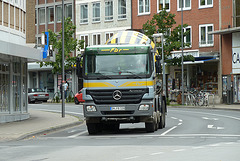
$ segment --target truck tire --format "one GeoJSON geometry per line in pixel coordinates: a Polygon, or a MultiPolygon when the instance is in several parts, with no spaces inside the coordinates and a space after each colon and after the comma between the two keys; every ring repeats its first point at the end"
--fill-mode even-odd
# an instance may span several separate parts
{"type": "Polygon", "coordinates": [[[154,132],[155,130],[155,123],[153,122],[151,123],[145,123],[145,127],[146,131],[150,133],[150,132],[154,132]]]}
{"type": "Polygon", "coordinates": [[[100,130],[99,127],[100,127],[99,124],[95,123],[87,123],[88,134],[89,133],[91,135],[97,134],[100,130]]]}
{"type": "Polygon", "coordinates": [[[160,105],[162,105],[161,109],[161,113],[159,125],[159,129],[165,128],[165,123],[166,119],[165,121],[166,117],[166,110],[165,112],[166,106],[165,108],[166,104],[165,100],[162,100],[162,104],[160,105]]]}

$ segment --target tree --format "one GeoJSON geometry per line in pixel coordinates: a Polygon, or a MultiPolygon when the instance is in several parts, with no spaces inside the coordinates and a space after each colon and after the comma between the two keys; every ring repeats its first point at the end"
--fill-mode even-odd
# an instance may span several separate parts
{"type": "MultiPolygon", "coordinates": [[[[78,40],[74,38],[75,30],[76,30],[76,26],[72,24],[71,18],[66,18],[64,22],[64,59],[65,64],[64,69],[67,69],[65,70],[71,69],[74,64],[76,64],[76,57],[72,55],[72,51],[73,52],[76,50],[80,51],[81,48],[83,48],[84,41],[82,40],[78,40]]],[[[53,74],[57,73],[61,73],[62,69],[62,28],[59,33],[55,33],[49,29],[48,31],[49,33],[49,44],[53,45],[53,50],[54,50],[56,54],[55,58],[55,62],[39,62],[41,68],[44,64],[46,66],[51,65],[49,66],[53,67],[52,72],[53,74]]]]}
{"type": "MultiPolygon", "coordinates": [[[[146,35],[153,40],[153,39],[152,35],[156,33],[163,33],[165,42],[164,45],[164,50],[165,62],[166,62],[170,65],[176,65],[180,66],[181,64],[181,58],[167,59],[168,56],[170,56],[172,51],[181,49],[181,25],[176,26],[178,27],[173,28],[173,25],[177,23],[174,19],[176,14],[172,14],[168,12],[164,9],[164,10],[154,15],[152,19],[147,21],[144,25],[143,23],[143,29],[146,35]],[[172,29],[170,34],[169,30],[172,29]]],[[[184,60],[187,60],[194,61],[194,57],[192,56],[184,56],[184,60]]],[[[183,43],[183,46],[188,46],[191,44],[187,43],[183,43]]],[[[185,36],[189,33],[184,31],[183,36],[185,36]]],[[[158,49],[158,53],[159,52],[161,56],[162,50],[158,49]]],[[[184,28],[188,26],[187,24],[184,24],[183,27],[184,28]]],[[[156,46],[161,46],[161,44],[156,44],[156,46]]]]}

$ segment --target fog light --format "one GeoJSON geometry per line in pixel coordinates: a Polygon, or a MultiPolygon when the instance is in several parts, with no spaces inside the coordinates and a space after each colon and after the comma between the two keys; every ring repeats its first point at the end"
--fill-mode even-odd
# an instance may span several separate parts
{"type": "Polygon", "coordinates": [[[149,105],[140,105],[139,110],[143,111],[144,110],[149,110],[149,105]]]}
{"type": "Polygon", "coordinates": [[[86,106],[87,111],[90,112],[95,112],[96,111],[96,107],[94,106],[86,106]]]}

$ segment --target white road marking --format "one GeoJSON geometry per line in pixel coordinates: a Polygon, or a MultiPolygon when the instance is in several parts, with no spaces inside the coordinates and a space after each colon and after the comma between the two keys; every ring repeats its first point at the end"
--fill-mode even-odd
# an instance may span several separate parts
{"type": "Polygon", "coordinates": [[[176,126],[175,126],[170,129],[161,134],[161,136],[164,136],[165,135],[176,128],[178,127],[176,126]]]}
{"type": "Polygon", "coordinates": [[[139,158],[139,156],[132,156],[134,157],[124,158],[124,160],[129,160],[139,158]]]}
{"type": "Polygon", "coordinates": [[[69,138],[74,138],[86,133],[88,132],[86,131],[84,131],[70,136],[67,137],[69,138]]]}
{"type": "Polygon", "coordinates": [[[178,118],[172,117],[171,118],[176,120],[178,118]]]}
{"type": "Polygon", "coordinates": [[[158,152],[154,153],[149,154],[151,155],[158,155],[164,153],[162,152],[158,152]]]}
{"type": "Polygon", "coordinates": [[[177,124],[180,125],[182,125],[182,123],[177,124]]]}
{"type": "Polygon", "coordinates": [[[175,152],[179,152],[187,150],[185,149],[177,149],[172,151],[174,151],[175,152]]]}
{"type": "Polygon", "coordinates": [[[223,130],[225,128],[223,127],[216,127],[213,125],[209,125],[206,127],[212,129],[223,130]]]}
{"type": "Polygon", "coordinates": [[[216,121],[220,119],[216,118],[213,118],[203,117],[201,118],[207,120],[212,120],[216,121]]]}

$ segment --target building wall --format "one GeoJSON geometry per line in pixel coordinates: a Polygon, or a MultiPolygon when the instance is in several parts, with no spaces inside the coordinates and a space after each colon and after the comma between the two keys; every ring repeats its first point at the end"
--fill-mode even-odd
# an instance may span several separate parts
{"type": "Polygon", "coordinates": [[[230,75],[230,74],[232,71],[232,34],[226,34],[222,36],[222,75],[230,75]]]}
{"type": "Polygon", "coordinates": [[[32,1],[28,1],[28,3],[26,5],[27,12],[26,17],[26,43],[35,43],[35,36],[32,35],[35,35],[35,4],[36,0],[30,0],[32,1]]]}
{"type": "Polygon", "coordinates": [[[120,19],[118,17],[118,1],[113,0],[113,20],[109,21],[105,21],[105,1],[103,0],[94,1],[92,0],[76,0],[76,27],[77,25],[76,35],[79,40],[81,35],[88,35],[89,40],[89,44],[87,45],[93,45],[92,34],[100,34],[101,36],[101,44],[103,44],[106,42],[105,33],[109,32],[116,33],[117,31],[121,31],[129,29],[131,29],[131,1],[127,0],[126,3],[126,18],[120,19]],[[100,21],[96,23],[97,22],[92,22],[92,3],[95,2],[100,2],[100,21]],[[88,23],[80,23],[80,15],[81,17],[80,10],[80,5],[82,4],[88,4],[88,23]]]}

